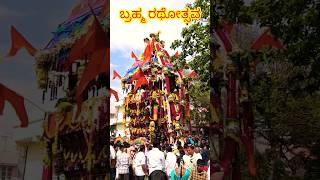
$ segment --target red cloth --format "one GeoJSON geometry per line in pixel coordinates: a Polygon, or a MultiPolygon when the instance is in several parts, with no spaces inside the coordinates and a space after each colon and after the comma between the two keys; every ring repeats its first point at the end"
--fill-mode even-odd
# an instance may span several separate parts
{"type": "Polygon", "coordinates": [[[277,40],[270,35],[269,36],[270,29],[267,30],[255,41],[251,47],[251,49],[256,50],[258,50],[262,48],[262,47],[267,45],[275,48],[282,49],[283,47],[283,46],[280,41],[277,40]]]}
{"type": "Polygon", "coordinates": [[[110,88],[110,94],[113,95],[114,95],[115,99],[116,97],[116,99],[118,103],[119,99],[117,91],[114,90],[110,88]]]}
{"type": "Polygon", "coordinates": [[[43,166],[42,179],[43,180],[52,180],[52,172],[49,166],[45,165],[43,166]]]}
{"type": "Polygon", "coordinates": [[[225,140],[225,144],[224,148],[223,155],[222,159],[220,163],[222,168],[223,168],[224,174],[225,175],[227,175],[228,174],[230,170],[229,168],[233,158],[234,157],[237,144],[234,140],[230,138],[226,138],[225,140]]]}
{"type": "Polygon", "coordinates": [[[170,80],[168,76],[165,76],[165,80],[166,88],[167,93],[170,94],[170,80]]]}
{"type": "Polygon", "coordinates": [[[133,51],[131,53],[131,57],[135,59],[135,61],[138,61],[138,59],[136,55],[135,55],[133,51]]]}
{"type": "Polygon", "coordinates": [[[32,46],[23,36],[22,34],[18,32],[14,26],[11,26],[11,48],[8,54],[7,53],[7,57],[11,57],[15,56],[20,49],[24,47],[28,52],[31,56],[34,56],[37,51],[37,49],[32,46]]]}
{"type": "Polygon", "coordinates": [[[231,73],[229,74],[228,93],[228,105],[227,114],[228,118],[235,118],[237,117],[236,102],[236,80],[233,74],[231,73]]]}
{"type": "Polygon", "coordinates": [[[3,113],[5,100],[6,101],[8,101],[14,108],[21,122],[20,126],[23,127],[27,127],[29,122],[27,113],[25,107],[24,102],[24,98],[15,92],[10,89],[9,89],[2,84],[0,84],[0,115],[4,114],[3,113]]]}
{"type": "Polygon", "coordinates": [[[122,77],[114,70],[113,71],[113,76],[112,80],[113,80],[117,77],[121,80],[122,77]]]}
{"type": "Polygon", "coordinates": [[[222,27],[216,29],[216,32],[219,37],[223,43],[224,47],[227,52],[231,52],[232,50],[232,45],[230,40],[229,39],[226,27],[222,26],[222,27]]]}

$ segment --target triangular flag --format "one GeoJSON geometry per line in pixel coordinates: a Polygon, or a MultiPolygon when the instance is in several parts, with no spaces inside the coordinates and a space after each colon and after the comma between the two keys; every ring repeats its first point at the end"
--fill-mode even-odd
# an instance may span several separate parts
{"type": "Polygon", "coordinates": [[[76,94],[78,109],[76,114],[76,118],[79,114],[81,109],[82,100],[83,102],[82,96],[83,92],[87,87],[87,86],[91,81],[95,79],[96,76],[103,73],[108,73],[109,69],[110,62],[109,61],[110,58],[109,37],[104,31],[100,23],[94,14],[92,8],[90,7],[91,11],[95,18],[94,21],[92,28],[91,34],[88,36],[86,36],[84,47],[85,47],[92,50],[92,55],[91,55],[89,63],[87,64],[85,68],[77,89],[76,94]]]}
{"type": "Polygon", "coordinates": [[[118,77],[121,81],[122,77],[114,70],[113,71],[113,76],[112,80],[113,80],[118,77]]]}
{"type": "Polygon", "coordinates": [[[138,89],[139,88],[143,85],[148,85],[148,82],[145,76],[143,75],[142,77],[138,79],[137,83],[136,83],[134,88],[134,92],[135,94],[138,89]]]}
{"type": "Polygon", "coordinates": [[[135,61],[138,61],[138,59],[136,55],[135,55],[133,51],[131,53],[131,57],[135,59],[135,61]]]}
{"type": "Polygon", "coordinates": [[[18,32],[14,26],[11,26],[11,48],[8,54],[7,53],[7,57],[11,57],[15,56],[20,49],[24,47],[28,52],[31,56],[34,56],[37,51],[37,49],[32,46],[23,36],[22,34],[18,32]]]}
{"type": "Polygon", "coordinates": [[[0,84],[0,115],[4,114],[3,113],[5,102],[6,101],[8,101],[14,108],[21,122],[21,127],[27,127],[29,122],[27,113],[25,107],[24,102],[24,98],[2,84],[0,84]]]}
{"type": "MultiPolygon", "coordinates": [[[[76,96],[77,100],[78,110],[79,111],[83,100],[82,95],[88,84],[93,80],[100,74],[109,72],[108,71],[109,62],[108,60],[110,56],[110,49],[109,48],[105,49],[97,50],[92,56],[90,60],[90,61],[85,68],[78,87],[77,86],[76,96]]],[[[78,112],[77,111],[77,116],[79,113],[81,112],[78,112]]]]}
{"type": "Polygon", "coordinates": [[[251,49],[255,50],[259,50],[260,49],[264,46],[270,46],[275,48],[282,49],[283,47],[283,46],[280,41],[277,40],[270,35],[269,36],[270,29],[267,29],[256,41],[252,44],[251,49]]]}
{"type": "Polygon", "coordinates": [[[151,61],[152,54],[154,47],[153,42],[150,42],[145,49],[144,53],[143,54],[143,65],[146,63],[151,61]]]}
{"type": "Polygon", "coordinates": [[[117,103],[119,100],[119,99],[117,91],[114,90],[110,88],[110,94],[113,95],[114,95],[114,98],[115,96],[117,103]]]}
{"type": "Polygon", "coordinates": [[[134,80],[138,80],[142,77],[144,77],[144,74],[140,67],[139,67],[137,71],[132,75],[130,82],[133,82],[134,80]]]}

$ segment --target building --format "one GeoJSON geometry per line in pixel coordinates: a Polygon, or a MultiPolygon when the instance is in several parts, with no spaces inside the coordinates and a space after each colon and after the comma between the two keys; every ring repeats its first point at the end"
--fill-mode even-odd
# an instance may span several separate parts
{"type": "Polygon", "coordinates": [[[42,135],[42,124],[43,122],[41,118],[40,120],[34,121],[29,124],[28,128],[16,128],[14,133],[13,138],[16,144],[17,154],[17,160],[18,164],[17,169],[17,175],[18,179],[24,179],[28,180],[35,179],[42,179],[42,165],[43,165],[42,161],[44,156],[45,150],[44,146],[41,145],[40,139],[42,135]]]}
{"type": "Polygon", "coordinates": [[[2,180],[6,180],[8,179],[13,180],[17,180],[18,178],[18,151],[16,147],[16,145],[12,136],[12,134],[7,134],[2,133],[1,135],[0,133],[0,179],[2,180]]]}
{"type": "Polygon", "coordinates": [[[120,136],[128,136],[130,135],[128,129],[129,120],[128,122],[127,120],[125,127],[123,124],[123,108],[122,110],[123,103],[123,99],[118,102],[115,102],[111,103],[110,118],[110,131],[111,135],[114,134],[117,138],[120,134],[120,136]]]}

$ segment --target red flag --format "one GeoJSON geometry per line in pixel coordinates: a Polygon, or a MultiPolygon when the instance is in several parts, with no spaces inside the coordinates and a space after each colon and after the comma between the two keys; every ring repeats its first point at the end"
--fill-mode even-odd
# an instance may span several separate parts
{"type": "Polygon", "coordinates": [[[78,87],[77,88],[76,96],[77,100],[78,109],[77,116],[80,111],[81,105],[83,100],[82,97],[83,92],[86,88],[89,83],[93,80],[94,80],[96,76],[103,73],[107,73],[109,64],[108,60],[110,55],[110,49],[108,48],[106,49],[101,49],[96,51],[92,56],[89,62],[85,68],[81,79],[78,87]]]}
{"type": "Polygon", "coordinates": [[[283,47],[283,46],[280,41],[277,40],[270,35],[269,36],[270,29],[267,30],[255,41],[251,47],[251,49],[256,50],[258,50],[262,48],[262,47],[267,45],[275,48],[282,49],[283,47]]]}
{"type": "Polygon", "coordinates": [[[24,47],[28,52],[31,56],[34,56],[37,51],[37,49],[32,46],[23,36],[22,34],[18,32],[14,26],[11,26],[11,48],[8,54],[7,53],[7,57],[11,57],[15,56],[20,49],[24,47]]]}
{"type": "Polygon", "coordinates": [[[113,80],[118,77],[121,81],[121,77],[122,78],[114,69],[113,72],[113,76],[112,80],[113,80]]]}
{"type": "Polygon", "coordinates": [[[91,81],[95,79],[96,76],[103,73],[108,73],[109,69],[110,50],[109,46],[110,46],[108,42],[109,38],[102,28],[100,23],[96,16],[95,16],[93,11],[90,6],[91,11],[94,16],[94,20],[91,31],[87,33],[85,37],[83,47],[85,47],[85,53],[92,53],[89,63],[86,66],[76,91],[77,105],[78,106],[77,110],[76,117],[78,116],[81,110],[81,105],[83,100],[82,97],[83,92],[91,81]]]}
{"type": "Polygon", "coordinates": [[[138,61],[138,59],[136,55],[135,55],[133,51],[131,53],[131,57],[135,59],[135,61],[138,61]]]}
{"type": "Polygon", "coordinates": [[[138,72],[136,72],[132,75],[131,82],[135,81],[133,80],[139,80],[142,76],[143,78],[144,74],[142,70],[141,69],[140,67],[137,71],[138,72]]]}
{"type": "Polygon", "coordinates": [[[143,85],[148,85],[148,82],[144,75],[140,78],[139,78],[134,88],[134,93],[136,93],[137,89],[141,87],[143,85]]]}
{"type": "Polygon", "coordinates": [[[0,115],[4,114],[3,113],[5,100],[6,101],[8,101],[14,108],[21,122],[21,127],[27,127],[28,125],[28,117],[24,104],[24,98],[15,92],[1,84],[0,85],[0,115]]]}
{"type": "Polygon", "coordinates": [[[117,91],[114,90],[110,88],[110,94],[113,95],[114,95],[114,98],[115,96],[117,103],[119,100],[119,99],[117,91]]]}
{"type": "Polygon", "coordinates": [[[97,49],[105,47],[109,47],[109,44],[107,40],[107,37],[98,19],[95,16],[95,19],[92,24],[91,27],[92,29],[79,39],[76,42],[71,49],[67,60],[67,66],[70,66],[74,61],[78,59],[82,59],[86,58],[91,54],[97,49]]]}
{"type": "Polygon", "coordinates": [[[143,64],[147,63],[145,62],[150,62],[151,60],[152,55],[154,46],[153,47],[153,42],[149,43],[145,49],[144,53],[143,54],[143,64]]]}

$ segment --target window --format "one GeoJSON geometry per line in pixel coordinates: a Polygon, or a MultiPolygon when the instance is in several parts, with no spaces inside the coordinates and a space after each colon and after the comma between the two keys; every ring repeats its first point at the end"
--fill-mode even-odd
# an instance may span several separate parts
{"type": "Polygon", "coordinates": [[[0,166],[0,180],[11,180],[12,173],[12,169],[14,169],[10,166],[0,166]]]}

